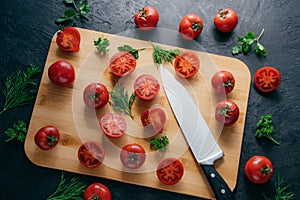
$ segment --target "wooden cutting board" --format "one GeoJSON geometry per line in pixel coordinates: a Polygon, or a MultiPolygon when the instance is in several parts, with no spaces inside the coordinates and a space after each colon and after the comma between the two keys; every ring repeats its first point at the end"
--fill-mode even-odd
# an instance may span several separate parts
{"type": "MultiPolygon", "coordinates": [[[[214,195],[208,183],[190,151],[174,117],[165,95],[162,84],[160,92],[154,100],[148,101],[137,99],[134,103],[132,109],[134,120],[124,114],[128,128],[126,134],[120,138],[110,139],[103,135],[98,124],[98,119],[106,113],[114,111],[108,104],[102,109],[95,112],[85,106],[82,99],[83,90],[90,82],[100,82],[106,85],[108,90],[112,90],[116,82],[121,82],[130,94],[133,90],[133,82],[139,74],[149,73],[153,75],[160,81],[159,70],[153,63],[151,46],[148,41],[141,40],[77,28],[81,35],[81,42],[80,51],[76,53],[64,52],[59,49],[55,41],[56,34],[53,36],[33,111],[25,143],[25,152],[29,159],[35,164],[40,166],[110,179],[174,192],[206,198],[214,199],[214,195]],[[163,153],[153,151],[149,146],[149,140],[152,136],[144,130],[140,121],[140,114],[145,110],[156,106],[161,107],[167,112],[167,121],[162,135],[168,135],[170,142],[167,151],[163,153]],[[124,78],[119,78],[112,75],[107,67],[109,58],[117,52],[117,47],[127,44],[135,48],[147,48],[140,52],[140,57],[137,61],[137,68],[133,73],[124,78]],[[157,165],[161,160],[168,157],[174,157],[181,160],[185,170],[183,178],[178,184],[172,186],[160,184],[155,172],[157,165]],[[96,141],[102,143],[105,149],[106,156],[102,165],[93,169],[88,169],[80,164],[77,157],[78,148],[84,141],[96,141]],[[72,86],[66,87],[61,87],[53,85],[48,78],[47,72],[50,65],[60,59],[69,61],[74,65],[76,72],[76,79],[72,86]],[[141,144],[145,149],[147,153],[146,161],[142,167],[137,170],[129,170],[123,167],[119,159],[120,149],[126,144],[135,142],[141,144]],[[34,143],[34,136],[38,129],[46,125],[54,125],[60,130],[61,138],[57,146],[49,151],[40,150],[34,143]],[[111,44],[109,53],[103,55],[99,54],[92,42],[102,36],[109,38],[111,44]]],[[[218,141],[219,144],[224,152],[225,156],[215,162],[215,167],[233,191],[236,185],[241,149],[250,84],[250,72],[244,63],[236,59],[198,51],[194,51],[199,57],[201,64],[199,73],[193,77],[184,82],[187,89],[195,99],[201,112],[218,141]],[[229,70],[236,78],[236,88],[226,97],[238,103],[240,114],[238,121],[232,127],[222,127],[214,118],[215,105],[224,98],[216,95],[210,86],[210,79],[215,72],[222,69],[229,70]]],[[[174,49],[175,47],[158,44],[167,49],[174,49]]],[[[166,64],[168,68],[173,69],[172,65],[166,64]]],[[[188,49],[180,49],[184,52],[188,49]]]]}

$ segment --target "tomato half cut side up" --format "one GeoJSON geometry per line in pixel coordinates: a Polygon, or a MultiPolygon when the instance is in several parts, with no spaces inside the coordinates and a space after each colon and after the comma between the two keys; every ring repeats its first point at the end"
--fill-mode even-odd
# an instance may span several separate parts
{"type": "Polygon", "coordinates": [[[272,67],[268,66],[266,66],[257,70],[254,76],[254,82],[256,86],[260,91],[265,92],[271,92],[278,88],[281,83],[281,77],[280,72],[276,69],[272,67]]]}
{"type": "Polygon", "coordinates": [[[157,167],[156,174],[161,183],[168,185],[172,185],[176,184],[182,179],[184,172],[184,168],[182,162],[175,158],[167,158],[163,160],[162,160],[157,167]]]}
{"type": "Polygon", "coordinates": [[[141,115],[141,121],[144,127],[148,130],[156,134],[157,133],[161,133],[163,130],[164,126],[166,122],[166,115],[164,110],[160,108],[156,107],[158,108],[151,108],[148,110],[143,111],[141,115]]]}
{"type": "Polygon", "coordinates": [[[102,145],[96,142],[90,141],[84,143],[79,147],[78,152],[78,158],[81,164],[88,168],[95,168],[101,165],[104,160],[105,156],[105,154],[104,149],[102,145]]]}
{"type": "Polygon", "coordinates": [[[106,113],[100,120],[100,127],[104,134],[110,137],[115,138],[120,137],[125,134],[125,133],[127,129],[127,125],[125,120],[121,115],[114,113],[106,113]]]}
{"type": "Polygon", "coordinates": [[[64,51],[73,52],[78,52],[80,49],[80,43],[81,39],[79,31],[76,28],[72,27],[67,27],[57,33],[56,42],[59,48],[64,51]]]}
{"type": "Polygon", "coordinates": [[[136,66],[136,60],[133,55],[127,52],[118,52],[110,58],[109,65],[111,72],[115,75],[120,77],[128,75],[130,73],[135,70],[136,66]]]}
{"type": "Polygon", "coordinates": [[[150,100],[156,97],[160,90],[160,85],[158,80],[153,76],[149,74],[141,74],[136,80],[134,84],[134,89],[135,93],[140,99],[145,100],[150,100]]]}
{"type": "Polygon", "coordinates": [[[200,66],[200,62],[198,57],[195,53],[190,51],[186,51],[178,55],[175,59],[174,64],[174,68],[178,75],[184,78],[189,78],[195,75],[198,71],[200,66]]]}

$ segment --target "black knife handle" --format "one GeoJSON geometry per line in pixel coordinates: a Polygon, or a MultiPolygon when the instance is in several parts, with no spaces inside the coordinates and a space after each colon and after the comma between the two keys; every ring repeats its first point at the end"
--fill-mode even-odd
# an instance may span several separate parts
{"type": "Polygon", "coordinates": [[[210,184],[210,185],[214,192],[215,196],[217,200],[234,200],[235,198],[232,192],[228,186],[220,175],[216,170],[213,165],[204,165],[200,164],[201,167],[206,177],[210,184]]]}

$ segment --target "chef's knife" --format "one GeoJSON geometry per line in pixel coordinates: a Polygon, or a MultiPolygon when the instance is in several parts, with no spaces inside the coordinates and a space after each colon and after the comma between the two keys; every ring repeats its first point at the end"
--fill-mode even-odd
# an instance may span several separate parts
{"type": "Polygon", "coordinates": [[[212,188],[217,199],[222,199],[226,200],[235,199],[232,192],[226,183],[216,170],[214,167],[214,161],[220,158],[224,155],[220,147],[215,139],[193,99],[185,88],[175,77],[167,68],[161,65],[160,70],[162,81],[168,100],[179,125],[195,158],[201,167],[212,188]]]}

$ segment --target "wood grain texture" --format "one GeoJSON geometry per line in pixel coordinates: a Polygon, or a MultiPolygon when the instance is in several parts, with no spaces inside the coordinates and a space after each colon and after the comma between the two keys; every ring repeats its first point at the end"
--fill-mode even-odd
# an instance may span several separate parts
{"type": "MultiPolygon", "coordinates": [[[[151,45],[146,41],[102,33],[78,28],[81,35],[81,50],[77,53],[62,52],[55,43],[55,35],[53,36],[32,115],[25,143],[25,151],[28,158],[36,165],[115,180],[184,194],[213,199],[214,195],[204,175],[196,162],[187,145],[169,105],[162,86],[158,95],[155,99],[146,102],[139,99],[135,101],[132,108],[134,120],[123,114],[128,126],[126,134],[120,138],[111,139],[104,136],[99,127],[98,122],[99,118],[108,112],[113,112],[112,108],[108,105],[102,109],[95,112],[84,105],[82,98],[84,88],[91,82],[100,82],[106,85],[108,90],[112,90],[116,82],[121,82],[130,94],[133,90],[133,83],[136,77],[144,73],[149,73],[153,75],[161,82],[158,69],[153,63],[151,45]],[[170,144],[166,152],[162,153],[153,151],[149,146],[149,139],[155,136],[143,129],[140,120],[140,113],[154,106],[162,107],[167,112],[167,122],[161,135],[167,135],[170,140],[170,144]],[[109,58],[117,52],[117,47],[126,44],[136,48],[147,48],[140,52],[140,57],[137,61],[137,69],[127,77],[121,79],[112,75],[107,67],[109,58]],[[185,171],[183,178],[178,184],[171,186],[161,184],[157,178],[155,172],[157,164],[166,157],[176,157],[182,161],[185,171]],[[80,145],[86,141],[96,141],[102,143],[105,149],[106,156],[103,164],[95,169],[89,169],[81,165],[77,158],[77,152],[80,145]],[[76,73],[76,81],[70,87],[61,87],[53,85],[48,78],[47,72],[50,65],[60,59],[67,60],[74,65],[76,73]],[[120,150],[124,144],[135,143],[141,144],[147,152],[147,158],[145,163],[142,167],[135,171],[124,168],[119,159],[120,150]],[[60,130],[61,138],[58,145],[54,149],[47,151],[40,150],[34,143],[34,136],[38,129],[46,125],[54,125],[60,130]],[[107,36],[111,43],[109,52],[104,55],[99,54],[93,45],[93,41],[101,36],[107,36]]],[[[250,73],[246,65],[237,59],[195,51],[199,57],[201,64],[199,73],[195,76],[182,82],[194,98],[200,110],[224,152],[225,156],[215,162],[216,169],[224,179],[233,191],[236,184],[248,100],[250,81],[250,73]],[[236,88],[226,97],[237,103],[240,109],[240,117],[236,124],[230,127],[223,127],[214,120],[214,109],[216,104],[225,97],[218,96],[213,91],[210,84],[211,77],[216,71],[223,69],[227,70],[233,73],[236,79],[236,88]]],[[[169,49],[178,48],[160,44],[165,48],[169,49]]],[[[173,69],[169,63],[165,65],[173,69]]]]}

